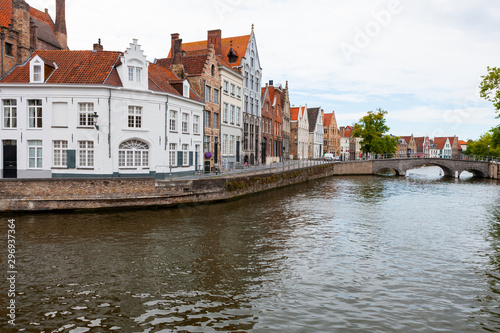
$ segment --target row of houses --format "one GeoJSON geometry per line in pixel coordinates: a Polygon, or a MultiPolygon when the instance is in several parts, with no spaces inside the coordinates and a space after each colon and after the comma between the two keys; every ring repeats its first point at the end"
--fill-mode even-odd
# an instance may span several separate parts
{"type": "Polygon", "coordinates": [[[65,0],[56,0],[56,19],[54,23],[47,10],[43,12],[32,8],[24,0],[0,0],[1,74],[0,83],[2,115],[0,137],[1,174],[3,178],[118,177],[148,176],[161,178],[171,174],[178,176],[200,172],[207,173],[243,165],[257,165],[279,162],[285,159],[317,159],[330,152],[344,160],[360,158],[360,138],[351,138],[352,126],[337,128],[334,112],[325,114],[322,107],[290,106],[288,84],[262,83],[262,70],[253,25],[249,35],[222,38],[222,30],[208,30],[206,40],[184,43],[177,32],[170,35],[170,53],[150,63],[136,38],[124,51],[106,51],[100,40],[89,50],[74,51],[68,50],[65,17],[65,0]]]}
{"type": "Polygon", "coordinates": [[[408,157],[429,158],[434,158],[457,159],[461,158],[466,150],[467,142],[460,140],[455,136],[451,137],[435,137],[431,140],[428,136],[420,137],[415,137],[413,135],[399,137],[398,143],[397,157],[402,158],[408,157]]]}

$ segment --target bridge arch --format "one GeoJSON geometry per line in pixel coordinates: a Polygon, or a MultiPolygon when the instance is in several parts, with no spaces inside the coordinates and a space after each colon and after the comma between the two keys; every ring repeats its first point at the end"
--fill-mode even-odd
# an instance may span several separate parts
{"type": "Polygon", "coordinates": [[[388,167],[384,166],[386,167],[381,167],[375,170],[374,171],[373,173],[377,175],[382,175],[385,170],[391,171],[395,172],[395,176],[400,176],[405,174],[403,173],[402,175],[401,171],[396,168],[388,167]]]}
{"type": "Polygon", "coordinates": [[[455,170],[452,169],[444,165],[437,163],[431,162],[431,163],[423,161],[421,162],[423,163],[417,163],[413,164],[410,166],[405,170],[405,175],[406,171],[419,168],[421,167],[430,166],[435,166],[441,168],[445,177],[455,177],[455,170]]]}
{"type": "Polygon", "coordinates": [[[490,176],[483,171],[475,168],[468,168],[466,169],[462,169],[458,170],[458,173],[459,177],[465,171],[467,171],[473,174],[473,177],[483,178],[487,178],[490,176]]]}

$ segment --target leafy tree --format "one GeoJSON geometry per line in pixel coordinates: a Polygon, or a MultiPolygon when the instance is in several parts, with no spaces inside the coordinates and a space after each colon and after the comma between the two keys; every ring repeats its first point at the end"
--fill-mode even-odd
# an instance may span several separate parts
{"type": "Polygon", "coordinates": [[[369,111],[366,116],[362,117],[357,124],[354,125],[353,136],[362,138],[361,149],[364,153],[381,154],[393,154],[397,151],[398,141],[398,137],[392,137],[388,135],[384,135],[384,133],[388,132],[390,128],[386,124],[385,116],[388,112],[378,107],[377,112],[369,111]]]}
{"type": "Polygon", "coordinates": [[[467,145],[467,150],[463,153],[466,155],[474,155],[484,157],[500,157],[500,140],[500,126],[497,126],[488,132],[482,135],[478,140],[469,142],[467,145]]]}
{"type": "Polygon", "coordinates": [[[495,108],[497,113],[500,111],[500,68],[495,67],[491,67],[487,66],[488,74],[483,76],[482,77],[482,81],[480,85],[480,96],[485,99],[492,102],[495,108]]]}

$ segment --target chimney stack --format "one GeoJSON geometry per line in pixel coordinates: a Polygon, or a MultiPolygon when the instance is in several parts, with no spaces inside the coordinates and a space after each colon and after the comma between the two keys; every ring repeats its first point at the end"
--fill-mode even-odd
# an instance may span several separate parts
{"type": "Polygon", "coordinates": [[[55,30],[55,34],[58,41],[62,49],[66,50],[68,49],[67,42],[67,36],[65,16],[65,0],[56,0],[56,9],[55,30]]]}
{"type": "Polygon", "coordinates": [[[172,58],[174,56],[174,52],[175,40],[179,39],[179,33],[174,33],[172,34],[171,35],[171,54],[172,58]]]}
{"type": "Polygon", "coordinates": [[[212,45],[213,45],[216,55],[221,55],[222,52],[221,47],[222,47],[221,42],[221,31],[222,30],[219,29],[215,30],[210,30],[208,31],[207,44],[207,50],[212,45]]]}
{"type": "Polygon", "coordinates": [[[173,64],[182,64],[182,54],[183,56],[182,49],[182,39],[178,39],[172,40],[173,44],[173,64]]]}
{"type": "Polygon", "coordinates": [[[99,37],[98,42],[99,43],[94,43],[93,46],[93,50],[96,51],[103,51],[103,46],[101,44],[101,40],[99,37]]]}

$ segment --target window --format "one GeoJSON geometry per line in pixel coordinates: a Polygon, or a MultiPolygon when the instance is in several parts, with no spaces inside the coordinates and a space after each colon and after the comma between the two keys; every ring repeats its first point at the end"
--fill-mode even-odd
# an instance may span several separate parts
{"type": "Polygon", "coordinates": [[[214,89],[213,92],[213,103],[218,104],[219,104],[219,91],[218,89],[214,89]]]}
{"type": "Polygon", "coordinates": [[[228,105],[229,104],[225,103],[223,105],[223,122],[226,123],[228,122],[228,114],[227,116],[228,112],[228,105]]]}
{"type": "Polygon", "coordinates": [[[142,74],[142,67],[140,67],[128,66],[128,80],[131,82],[135,81],[137,82],[141,82],[142,74]]]}
{"type": "Polygon", "coordinates": [[[92,103],[79,103],[79,126],[88,127],[93,126],[94,124],[93,114],[94,110],[94,104],[92,103]]]}
{"type": "Polygon", "coordinates": [[[171,166],[174,165],[176,165],[176,144],[174,143],[170,143],[169,146],[169,161],[171,166]]]}
{"type": "Polygon", "coordinates": [[[130,140],[120,144],[119,149],[119,154],[118,159],[119,163],[119,167],[137,168],[141,167],[145,168],[149,166],[149,146],[144,142],[137,140],[130,140]]]}
{"type": "Polygon", "coordinates": [[[215,67],[213,64],[211,67],[211,76],[214,77],[215,75],[215,67]]]}
{"type": "Polygon", "coordinates": [[[188,149],[188,144],[182,144],[182,153],[183,159],[182,161],[183,165],[188,165],[189,163],[188,156],[189,154],[188,149]]]}
{"type": "Polygon", "coordinates": [[[68,127],[68,103],[64,102],[53,102],[52,105],[52,127],[68,127]]]}
{"type": "Polygon", "coordinates": [[[16,128],[17,126],[17,101],[13,99],[9,99],[7,100],[3,100],[3,127],[6,128],[16,128]]]}
{"type": "Polygon", "coordinates": [[[230,91],[231,96],[233,96],[234,98],[235,94],[235,85],[233,84],[231,84],[231,93],[230,91]]]}
{"type": "Polygon", "coordinates": [[[203,148],[205,152],[208,152],[210,147],[209,146],[209,138],[208,136],[204,136],[204,144],[203,148]]]}
{"type": "Polygon", "coordinates": [[[223,84],[223,89],[224,93],[228,94],[229,92],[229,83],[228,81],[224,81],[223,84]]]}
{"type": "Polygon", "coordinates": [[[233,124],[234,124],[235,114],[235,107],[236,106],[232,105],[230,107],[230,123],[233,124]]]}
{"type": "Polygon", "coordinates": [[[37,64],[33,66],[33,81],[36,82],[42,82],[42,66],[39,64],[37,64]]]}
{"type": "Polygon", "coordinates": [[[193,118],[193,133],[195,134],[199,134],[199,123],[200,117],[195,115],[193,118]]]}
{"type": "Polygon", "coordinates": [[[213,128],[216,129],[218,128],[218,117],[219,115],[215,113],[214,114],[214,121],[213,128]]]}
{"type": "Polygon", "coordinates": [[[8,56],[13,56],[13,44],[6,42],[5,43],[5,54],[8,56]]]}
{"type": "Polygon", "coordinates": [[[134,68],[132,67],[128,67],[128,75],[129,81],[133,81],[134,79],[134,68]]]}
{"type": "Polygon", "coordinates": [[[241,107],[236,107],[236,124],[239,125],[241,124],[241,107]]]}
{"type": "Polygon", "coordinates": [[[239,85],[237,88],[237,98],[239,98],[240,100],[241,96],[241,88],[239,85]]]}
{"type": "Polygon", "coordinates": [[[259,81],[258,77],[257,79],[256,77],[256,86],[255,90],[258,91],[260,90],[259,81]]]}
{"type": "Polygon", "coordinates": [[[230,152],[228,152],[232,155],[236,154],[235,153],[235,148],[234,135],[230,135],[230,139],[229,144],[230,152]]]}
{"type": "Polygon", "coordinates": [[[187,113],[183,113],[182,116],[182,132],[187,133],[188,131],[189,115],[187,113]]]}
{"type": "Polygon", "coordinates": [[[222,145],[222,153],[225,155],[229,154],[228,153],[228,141],[227,134],[223,134],[222,145]]]}
{"type": "Polygon", "coordinates": [[[68,142],[66,141],[54,141],[53,144],[53,166],[56,167],[66,167],[67,165],[67,154],[68,142]]]}
{"type": "Polygon", "coordinates": [[[210,102],[211,100],[211,87],[209,86],[205,86],[205,100],[206,102],[210,102]]]}
{"type": "Polygon", "coordinates": [[[136,67],[136,80],[137,82],[141,82],[142,72],[142,68],[138,67],[136,67]]]}
{"type": "Polygon", "coordinates": [[[93,167],[94,165],[94,142],[92,141],[78,141],[78,166],[81,167],[93,167]]]}
{"type": "Polygon", "coordinates": [[[29,112],[29,128],[42,128],[42,100],[36,99],[38,100],[28,100],[29,112]]]}
{"type": "Polygon", "coordinates": [[[141,128],[142,126],[142,107],[136,106],[129,106],[128,109],[128,127],[131,128],[141,128]]]}
{"type": "Polygon", "coordinates": [[[170,131],[176,131],[176,123],[177,111],[172,111],[171,109],[170,114],[170,119],[169,121],[170,131]]]}
{"type": "Polygon", "coordinates": [[[210,111],[205,110],[205,117],[204,121],[205,123],[204,127],[207,128],[211,127],[210,126],[210,111]]]}
{"type": "Polygon", "coordinates": [[[32,169],[41,169],[42,167],[42,141],[40,140],[28,140],[29,160],[29,168],[32,169]]]}

